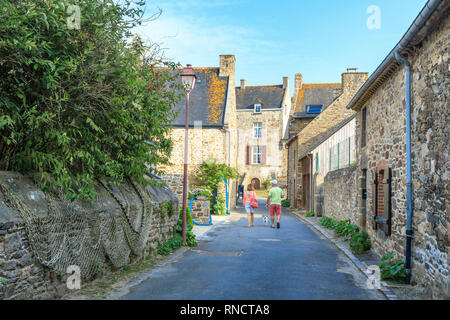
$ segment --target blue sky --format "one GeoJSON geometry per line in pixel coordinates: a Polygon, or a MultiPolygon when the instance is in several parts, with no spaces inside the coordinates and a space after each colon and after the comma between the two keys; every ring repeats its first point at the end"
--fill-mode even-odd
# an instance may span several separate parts
{"type": "Polygon", "coordinates": [[[200,67],[219,66],[219,54],[235,54],[237,59],[236,72],[236,83],[242,78],[247,79],[249,85],[282,84],[282,76],[289,76],[292,84],[295,73],[302,73],[305,83],[340,82],[342,72],[351,67],[357,67],[359,71],[373,72],[406,31],[425,4],[427,0],[250,0],[148,0],[147,11],[150,15],[158,7],[163,10],[161,17],[135,30],[146,40],[158,43],[165,49],[165,56],[184,65],[188,63],[200,67]],[[373,5],[378,7],[380,14],[380,29],[368,29],[367,22],[373,16],[374,12],[367,13],[368,8],[373,5]]]}

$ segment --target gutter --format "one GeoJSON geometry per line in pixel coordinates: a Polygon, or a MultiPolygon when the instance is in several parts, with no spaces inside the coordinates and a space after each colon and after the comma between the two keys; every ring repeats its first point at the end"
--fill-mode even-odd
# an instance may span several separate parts
{"type": "MultiPolygon", "coordinates": [[[[408,47],[428,21],[437,8],[445,1],[439,0],[429,0],[412,24],[406,33],[398,43],[391,51],[388,55],[364,84],[349,103],[346,109],[354,109],[357,105],[359,101],[379,78],[383,76],[383,74],[391,64],[397,62],[395,55],[396,52],[400,53],[408,47]]],[[[415,41],[415,43],[419,41],[415,41]]]]}

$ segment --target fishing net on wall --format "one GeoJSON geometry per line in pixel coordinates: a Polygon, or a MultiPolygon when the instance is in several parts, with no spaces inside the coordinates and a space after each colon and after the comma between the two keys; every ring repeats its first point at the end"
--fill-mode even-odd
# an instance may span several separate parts
{"type": "Polygon", "coordinates": [[[52,269],[61,275],[66,274],[68,267],[74,265],[80,267],[82,279],[91,279],[101,271],[107,259],[117,268],[127,265],[130,261],[131,253],[137,256],[143,255],[148,242],[154,216],[153,211],[157,204],[153,202],[144,187],[131,181],[125,182],[119,186],[110,186],[104,181],[100,181],[101,186],[98,200],[92,205],[84,204],[77,201],[70,203],[66,201],[62,201],[63,197],[57,197],[50,193],[45,194],[40,191],[36,194],[46,200],[48,211],[47,215],[40,215],[30,208],[28,201],[24,201],[23,197],[17,195],[7,183],[0,181],[0,189],[11,206],[19,210],[24,222],[28,240],[34,255],[41,264],[52,269]]]}

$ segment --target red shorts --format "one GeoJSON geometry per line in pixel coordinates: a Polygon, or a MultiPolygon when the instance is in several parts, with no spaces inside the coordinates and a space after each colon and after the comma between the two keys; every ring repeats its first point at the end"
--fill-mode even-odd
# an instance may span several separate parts
{"type": "Polygon", "coordinates": [[[281,216],[281,205],[276,204],[272,204],[271,206],[270,204],[270,216],[274,216],[276,213],[277,217],[280,216],[281,216]]]}

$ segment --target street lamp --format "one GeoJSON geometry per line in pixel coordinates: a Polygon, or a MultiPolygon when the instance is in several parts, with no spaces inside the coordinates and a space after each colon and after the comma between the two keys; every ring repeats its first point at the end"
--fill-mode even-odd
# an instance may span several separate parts
{"type": "Polygon", "coordinates": [[[182,225],[183,245],[186,245],[186,228],[187,194],[187,182],[188,160],[188,140],[189,118],[189,102],[190,92],[194,89],[196,78],[196,76],[192,67],[189,63],[182,71],[180,75],[182,84],[184,88],[186,95],[186,109],[185,132],[185,137],[184,160],[184,167],[183,190],[183,220],[182,225]]]}

